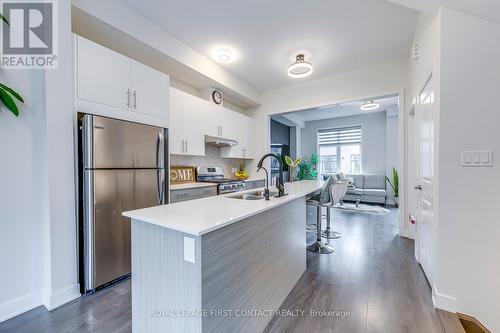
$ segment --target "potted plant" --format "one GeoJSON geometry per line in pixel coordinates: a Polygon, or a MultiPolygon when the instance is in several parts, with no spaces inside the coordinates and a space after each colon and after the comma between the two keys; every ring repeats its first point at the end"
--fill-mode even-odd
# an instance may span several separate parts
{"type": "MultiPolygon", "coordinates": [[[[15,91],[11,88],[1,83],[0,84],[0,100],[4,106],[8,108],[17,118],[19,115],[19,110],[16,104],[15,99],[19,102],[24,103],[23,98],[15,91]]],[[[0,18],[5,24],[9,25],[9,21],[0,13],[0,18]]]]}
{"type": "Polygon", "coordinates": [[[249,178],[249,175],[247,171],[246,172],[246,167],[244,162],[242,161],[239,163],[238,170],[235,174],[236,178],[237,178],[240,180],[245,180],[249,178]]]}
{"type": "Polygon", "coordinates": [[[391,179],[387,176],[386,175],[386,179],[389,184],[393,190],[394,194],[395,206],[398,207],[399,205],[399,177],[397,169],[394,167],[393,166],[392,173],[392,179],[391,179]]]}
{"type": "Polygon", "coordinates": [[[290,170],[290,182],[293,182],[295,174],[294,169],[300,164],[302,160],[301,158],[297,158],[296,160],[291,160],[293,159],[289,156],[285,156],[285,162],[288,166],[290,170]]]}
{"type": "Polygon", "coordinates": [[[298,168],[297,179],[300,180],[316,180],[318,175],[317,169],[318,159],[318,155],[313,153],[310,158],[311,159],[303,158],[302,160],[299,164],[298,168]]]}

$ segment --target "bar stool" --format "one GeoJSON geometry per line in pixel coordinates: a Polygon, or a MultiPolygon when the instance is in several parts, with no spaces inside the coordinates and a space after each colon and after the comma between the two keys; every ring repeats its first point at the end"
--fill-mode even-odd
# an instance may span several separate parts
{"type": "Polygon", "coordinates": [[[317,211],[316,232],[317,237],[316,242],[307,246],[307,250],[315,253],[322,254],[330,254],[334,252],[334,250],[332,246],[322,242],[321,233],[321,224],[322,220],[321,209],[324,205],[318,201],[312,200],[307,200],[307,204],[311,206],[315,206],[317,211]]]}
{"type": "Polygon", "coordinates": [[[341,237],[340,233],[335,231],[331,230],[330,209],[340,202],[345,195],[347,190],[348,184],[347,182],[342,182],[342,183],[333,184],[337,186],[332,186],[330,190],[330,202],[324,205],[326,208],[326,216],[327,226],[325,230],[321,234],[323,238],[330,239],[337,239],[341,237]]]}

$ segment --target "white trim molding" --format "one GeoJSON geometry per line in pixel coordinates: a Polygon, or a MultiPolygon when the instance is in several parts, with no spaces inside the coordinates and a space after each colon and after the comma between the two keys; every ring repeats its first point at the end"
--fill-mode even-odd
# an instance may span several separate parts
{"type": "Polygon", "coordinates": [[[40,290],[39,292],[35,292],[2,304],[0,306],[0,322],[7,320],[42,305],[43,294],[40,290]]]}
{"type": "Polygon", "coordinates": [[[72,301],[80,297],[81,296],[80,291],[80,285],[78,284],[73,285],[53,293],[45,293],[44,301],[43,304],[46,309],[50,311],[62,305],[72,301]]]}
{"type": "Polygon", "coordinates": [[[437,291],[435,287],[432,290],[432,298],[435,309],[436,308],[448,311],[454,313],[458,312],[457,311],[457,302],[456,298],[447,295],[441,294],[437,291]]]}

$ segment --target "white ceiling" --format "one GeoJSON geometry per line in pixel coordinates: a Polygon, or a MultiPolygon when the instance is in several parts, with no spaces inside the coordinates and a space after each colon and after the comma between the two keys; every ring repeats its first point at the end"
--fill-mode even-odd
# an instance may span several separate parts
{"type": "Polygon", "coordinates": [[[361,100],[338,104],[336,105],[304,110],[281,115],[276,120],[290,126],[289,122],[292,121],[299,124],[309,121],[328,119],[342,117],[367,114],[370,113],[386,111],[389,106],[398,106],[398,96],[390,95],[392,96],[386,96],[375,98],[373,99],[380,104],[380,108],[372,111],[364,111],[359,108],[365,100],[361,100]]]}
{"type": "Polygon", "coordinates": [[[307,80],[312,80],[357,68],[401,58],[407,56],[415,29],[418,16],[418,11],[383,0],[258,0],[246,1],[228,0],[204,1],[186,0],[182,1],[166,0],[120,0],[132,9],[204,55],[210,56],[215,47],[228,46],[239,55],[234,62],[221,65],[261,91],[265,91],[307,80]],[[305,50],[307,59],[315,66],[314,72],[310,77],[300,80],[289,78],[286,73],[287,66],[292,62],[293,54],[299,50],[305,50]]]}
{"type": "Polygon", "coordinates": [[[493,22],[500,23],[500,0],[389,0],[392,2],[400,4],[421,11],[431,13],[436,13],[439,7],[446,7],[493,22]]]}

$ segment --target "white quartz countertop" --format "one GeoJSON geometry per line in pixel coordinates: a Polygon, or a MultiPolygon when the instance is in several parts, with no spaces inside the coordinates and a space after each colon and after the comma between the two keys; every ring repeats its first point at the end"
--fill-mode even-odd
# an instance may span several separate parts
{"type": "Polygon", "coordinates": [[[191,182],[193,183],[178,184],[174,184],[170,185],[170,190],[177,190],[186,189],[197,188],[206,187],[217,186],[217,184],[216,183],[200,182],[191,182]]]}
{"type": "Polygon", "coordinates": [[[284,197],[278,198],[271,197],[270,201],[260,200],[242,200],[229,197],[242,193],[255,191],[255,189],[241,192],[187,201],[124,212],[123,215],[130,218],[152,224],[193,235],[199,236],[218,229],[254,215],[315,192],[321,189],[323,181],[299,181],[293,183],[290,187],[290,193],[284,197]]]}

